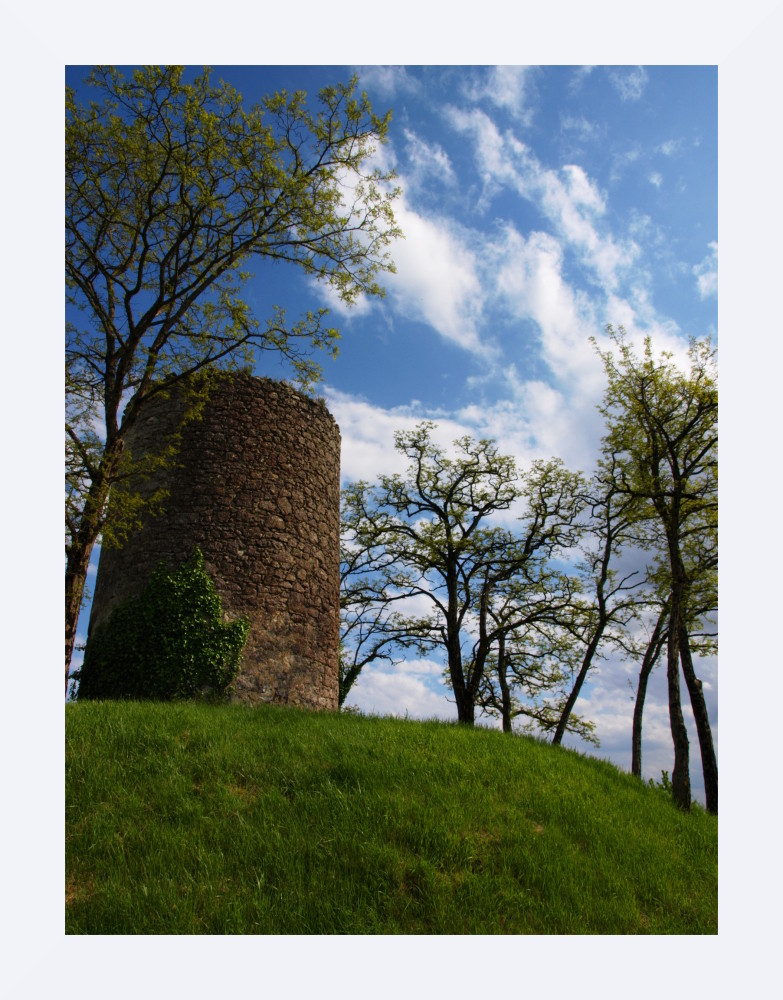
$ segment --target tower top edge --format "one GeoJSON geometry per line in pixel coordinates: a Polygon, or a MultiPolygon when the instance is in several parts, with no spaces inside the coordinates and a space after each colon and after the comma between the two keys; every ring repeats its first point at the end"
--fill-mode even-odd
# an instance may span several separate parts
{"type": "MultiPolygon", "coordinates": [[[[340,429],[334,416],[329,409],[324,397],[313,396],[295,387],[283,379],[275,379],[268,376],[261,376],[242,371],[225,371],[217,370],[209,373],[209,378],[221,383],[236,386],[243,385],[255,392],[276,392],[284,394],[310,407],[323,416],[327,416],[340,436],[340,429]]],[[[176,391],[184,380],[179,380],[165,392],[176,391]]],[[[153,393],[151,398],[159,394],[153,393]]]]}

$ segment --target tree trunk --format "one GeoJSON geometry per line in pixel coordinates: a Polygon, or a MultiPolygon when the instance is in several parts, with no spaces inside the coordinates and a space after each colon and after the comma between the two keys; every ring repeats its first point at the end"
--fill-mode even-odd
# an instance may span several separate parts
{"type": "Polygon", "coordinates": [[[474,726],[475,720],[475,706],[474,702],[468,695],[463,687],[461,695],[456,697],[458,717],[458,722],[465,725],[474,726]]]}
{"type": "Polygon", "coordinates": [[[553,745],[559,745],[565,733],[570,715],[577,701],[605,627],[605,621],[602,620],[589,644],[580,669],[570,694],[563,709],[552,741],[553,745]]]}
{"type": "Polygon", "coordinates": [[[674,747],[674,766],[672,776],[672,788],[674,800],[679,807],[686,811],[690,811],[691,799],[689,768],[689,741],[681,709],[679,674],[680,667],[679,658],[679,605],[677,599],[673,596],[668,638],[667,643],[667,669],[670,723],[674,747]]]}
{"type": "Polygon", "coordinates": [[[78,540],[72,543],[68,556],[65,578],[65,692],[67,696],[70,666],[75,645],[76,634],[90,560],[94,542],[84,543],[78,540]]]}
{"type": "Polygon", "coordinates": [[[72,536],[68,547],[65,578],[65,692],[67,696],[69,673],[89,565],[92,551],[104,525],[105,509],[113,473],[118,465],[123,446],[121,441],[116,439],[113,446],[106,446],[102,460],[87,494],[77,532],[72,536]]]}
{"type": "Polygon", "coordinates": [[[669,611],[668,601],[662,608],[646,650],[641,667],[634,710],[632,733],[632,774],[641,779],[642,775],[642,719],[648,681],[649,677],[661,651],[664,639],[663,635],[669,611]]]}
{"type": "Polygon", "coordinates": [[[455,698],[459,722],[472,726],[475,718],[475,699],[466,685],[462,667],[461,650],[458,643],[450,642],[448,647],[449,669],[451,683],[455,698]]]}
{"type": "Polygon", "coordinates": [[[708,811],[717,815],[718,811],[718,770],[708,715],[704,698],[702,683],[695,675],[690,648],[688,632],[683,622],[680,622],[679,649],[683,672],[688,689],[699,739],[705,788],[706,806],[708,811]]]}
{"type": "Polygon", "coordinates": [[[507,663],[505,655],[505,634],[501,634],[499,638],[498,661],[498,677],[502,700],[502,725],[504,733],[512,733],[511,718],[511,701],[510,692],[507,680],[507,663]]]}
{"type": "MultiPolygon", "coordinates": [[[[349,692],[367,661],[365,660],[360,663],[354,662],[353,666],[347,667],[341,662],[338,677],[338,707],[341,708],[349,692]]],[[[344,655],[340,646],[340,656],[344,655]]]]}
{"type": "Polygon", "coordinates": [[[656,502],[656,508],[666,529],[671,575],[670,609],[667,642],[667,673],[670,723],[674,748],[674,766],[672,776],[672,790],[675,803],[685,811],[690,811],[691,795],[689,768],[689,741],[682,713],[680,689],[680,663],[679,638],[688,580],[680,549],[680,492],[673,497],[671,510],[667,511],[663,502],[656,502]]]}
{"type": "Polygon", "coordinates": [[[447,590],[449,597],[446,618],[446,644],[450,678],[456,702],[459,723],[473,726],[475,719],[475,704],[476,690],[471,691],[466,681],[463,666],[459,625],[456,563],[452,561],[447,568],[446,578],[447,590]]]}

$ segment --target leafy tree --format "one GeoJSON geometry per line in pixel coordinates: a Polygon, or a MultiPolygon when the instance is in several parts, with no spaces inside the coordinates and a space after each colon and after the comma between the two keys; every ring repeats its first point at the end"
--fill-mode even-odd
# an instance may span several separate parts
{"type": "Polygon", "coordinates": [[[643,357],[639,358],[626,341],[623,329],[607,329],[618,355],[596,348],[604,364],[608,383],[601,408],[606,420],[605,449],[618,457],[614,478],[620,492],[638,501],[637,520],[658,525],[666,561],[670,587],[667,633],[667,672],[670,718],[675,756],[671,782],[675,801],[684,809],[690,808],[689,746],[680,700],[680,663],[687,684],[699,738],[708,810],[717,813],[717,764],[701,683],[693,671],[688,623],[693,581],[688,565],[688,548],[714,549],[710,539],[717,536],[717,378],[714,351],[709,340],[692,340],[688,352],[688,372],[682,371],[666,353],[655,359],[650,338],[646,338],[643,357]]]}
{"type": "MultiPolygon", "coordinates": [[[[66,682],[91,550],[102,532],[106,544],[120,543],[137,520],[140,501],[129,494],[107,514],[108,493],[118,480],[150,471],[130,456],[123,445],[143,400],[198,372],[247,366],[259,350],[282,354],[304,386],[313,382],[321,371],[310,355],[315,348],[336,351],[337,331],[325,325],[325,310],[309,313],[291,326],[280,308],[262,325],[241,296],[253,258],[298,265],[307,275],[331,284],[346,303],[361,294],[382,295],[378,275],[394,269],[386,247],[399,233],[393,218],[391,176],[369,166],[374,147],[386,138],[391,114],[376,117],[365,94],[356,96],[356,80],[321,90],[317,115],[308,110],[304,92],[274,94],[246,112],[239,94],[225,83],[211,84],[208,70],[186,84],[182,66],[140,68],[128,80],[113,68],[95,68],[85,81],[97,99],[83,106],[69,87],[66,91],[66,279],[69,323],[66,332],[66,682]]],[[[206,379],[193,401],[192,416],[209,387],[206,379]]],[[[168,462],[172,456],[164,450],[153,461],[168,462]]]]}
{"type": "Polygon", "coordinates": [[[451,458],[431,440],[433,424],[425,421],[414,430],[396,434],[396,448],[411,461],[406,475],[381,476],[377,485],[354,483],[345,492],[343,523],[355,553],[360,553],[365,581],[360,595],[365,606],[382,611],[376,634],[386,639],[387,646],[416,647],[423,653],[438,648],[445,650],[449,682],[455,697],[459,722],[474,724],[476,702],[490,653],[499,636],[522,624],[528,611],[525,607],[501,623],[490,614],[492,593],[544,556],[571,542],[580,502],[581,477],[566,470],[559,461],[535,462],[525,475],[519,475],[512,457],[499,455],[494,442],[466,437],[455,442],[456,457],[451,458]],[[496,515],[516,504],[524,508],[521,531],[513,531],[498,525],[496,515]]]}
{"type": "Polygon", "coordinates": [[[195,697],[208,693],[213,697],[223,697],[237,675],[250,624],[246,616],[230,622],[223,621],[222,603],[206,570],[202,553],[197,548],[191,558],[172,573],[162,561],[138,597],[130,598],[112,610],[109,618],[97,627],[87,644],[84,662],[79,673],[78,699],[123,698],[166,700],[195,697]]]}

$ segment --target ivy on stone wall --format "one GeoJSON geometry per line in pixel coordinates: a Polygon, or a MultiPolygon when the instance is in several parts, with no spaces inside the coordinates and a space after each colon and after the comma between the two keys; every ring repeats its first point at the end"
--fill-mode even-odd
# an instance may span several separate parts
{"type": "Polygon", "coordinates": [[[246,615],[228,623],[223,620],[221,599],[204,567],[204,556],[198,548],[189,559],[172,573],[162,561],[138,597],[130,598],[113,610],[108,619],[96,628],[87,645],[79,679],[78,699],[113,699],[122,698],[166,700],[204,696],[221,697],[225,695],[238,673],[241,654],[249,633],[250,622],[246,615]]]}

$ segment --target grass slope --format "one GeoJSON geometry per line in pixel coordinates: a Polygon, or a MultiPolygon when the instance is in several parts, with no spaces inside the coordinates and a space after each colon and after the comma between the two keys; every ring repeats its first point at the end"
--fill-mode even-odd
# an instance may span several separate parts
{"type": "Polygon", "coordinates": [[[109,702],[66,705],[66,932],[71,933],[356,934],[377,933],[717,933],[717,820],[701,810],[682,815],[665,796],[605,763],[527,739],[446,724],[311,713],[282,708],[109,702]]]}

